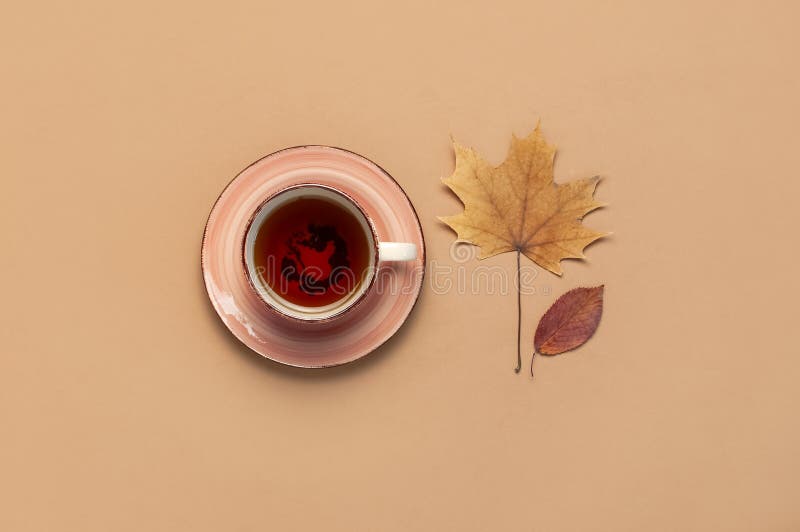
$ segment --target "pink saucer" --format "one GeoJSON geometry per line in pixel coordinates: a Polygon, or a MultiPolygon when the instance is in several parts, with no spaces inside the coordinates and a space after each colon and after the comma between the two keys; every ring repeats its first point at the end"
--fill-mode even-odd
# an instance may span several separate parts
{"type": "Polygon", "coordinates": [[[391,337],[406,320],[418,298],[422,287],[425,263],[424,239],[416,212],[403,190],[387,172],[366,158],[342,149],[323,146],[301,146],[278,151],[253,163],[232,180],[217,200],[208,218],[202,244],[201,265],[208,295],[216,311],[229,330],[250,349],[274,361],[297,367],[328,367],[353,361],[371,352],[391,337]],[[340,317],[324,323],[305,323],[286,319],[270,311],[248,283],[241,252],[248,219],[264,200],[285,187],[310,182],[335,187],[352,197],[371,218],[380,241],[415,242],[420,256],[414,261],[391,263],[382,278],[384,290],[371,289],[360,303],[340,317]]]}

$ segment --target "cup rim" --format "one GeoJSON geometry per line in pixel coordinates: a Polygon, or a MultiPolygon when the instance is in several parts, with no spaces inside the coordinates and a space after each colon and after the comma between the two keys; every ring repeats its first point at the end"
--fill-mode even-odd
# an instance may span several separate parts
{"type": "Polygon", "coordinates": [[[243,272],[249,286],[266,307],[280,316],[301,323],[325,323],[339,318],[362,303],[371,290],[376,278],[379,265],[379,241],[372,217],[367,212],[352,196],[330,185],[310,181],[292,185],[277,191],[264,199],[250,215],[246,224],[242,240],[240,257],[242,262],[243,272]],[[332,314],[318,317],[311,316],[301,317],[290,314],[266,300],[250,275],[250,270],[248,265],[246,248],[249,234],[257,216],[267,204],[279,196],[290,191],[310,187],[324,189],[349,201],[364,218],[369,228],[373,244],[373,260],[370,269],[368,282],[359,295],[345,306],[332,314]]]}

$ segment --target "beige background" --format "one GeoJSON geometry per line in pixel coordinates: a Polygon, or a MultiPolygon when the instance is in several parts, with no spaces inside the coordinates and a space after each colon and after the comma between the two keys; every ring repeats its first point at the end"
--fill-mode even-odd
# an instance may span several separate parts
{"type": "MultiPolygon", "coordinates": [[[[798,129],[800,80],[796,2],[616,2],[336,2],[114,3],[96,1],[25,3],[6,6],[0,24],[2,305],[0,309],[0,529],[5,531],[520,530],[796,530],[800,528],[798,431],[797,266],[798,129]],[[514,375],[515,297],[511,295],[434,294],[429,285],[403,330],[379,351],[352,366],[312,372],[280,367],[249,352],[228,334],[208,303],[199,272],[199,246],[206,216],[221,188],[245,165],[276,148],[305,143],[334,144],[360,152],[386,167],[406,189],[422,217],[431,265],[457,266],[448,251],[453,235],[434,218],[460,209],[438,180],[453,169],[450,134],[500,163],[512,132],[525,135],[541,117],[544,133],[560,147],[557,180],[603,174],[598,196],[612,206],[587,218],[588,225],[616,235],[588,249],[589,263],[568,262],[563,279],[543,272],[536,280],[540,292],[524,299],[525,343],[531,344],[535,323],[556,295],[576,285],[606,283],[606,310],[597,336],[578,352],[537,362],[537,379],[514,375]]],[[[514,256],[509,253],[486,262],[513,273],[514,256]]]]}

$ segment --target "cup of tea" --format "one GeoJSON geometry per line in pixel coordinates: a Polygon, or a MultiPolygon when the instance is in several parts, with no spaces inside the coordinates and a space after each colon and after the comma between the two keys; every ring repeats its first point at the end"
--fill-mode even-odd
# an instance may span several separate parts
{"type": "Polygon", "coordinates": [[[369,217],[353,198],[331,186],[316,184],[301,184],[284,189],[264,201],[253,214],[246,230],[243,248],[243,259],[250,285],[266,305],[283,316],[304,321],[324,321],[342,315],[364,298],[372,285],[380,266],[387,262],[416,260],[418,251],[415,244],[404,242],[381,242],[369,217]]]}

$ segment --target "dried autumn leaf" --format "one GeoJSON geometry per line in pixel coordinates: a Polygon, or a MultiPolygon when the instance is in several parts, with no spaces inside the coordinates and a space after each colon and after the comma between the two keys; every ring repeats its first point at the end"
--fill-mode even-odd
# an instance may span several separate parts
{"type": "Polygon", "coordinates": [[[595,332],[601,318],[603,307],[604,284],[596,287],[586,288],[576,288],[565,293],[549,308],[540,321],[535,334],[534,343],[535,352],[544,355],[556,355],[577,348],[586,342],[595,332]]]}
{"type": "Polygon", "coordinates": [[[458,240],[480,247],[479,260],[509,251],[516,251],[517,259],[518,319],[517,360],[516,373],[521,369],[520,333],[521,329],[520,255],[523,254],[542,267],[558,275],[562,274],[560,260],[569,258],[584,259],[583,250],[587,245],[608,234],[592,230],[582,225],[581,220],[586,214],[604,205],[593,198],[599,176],[591,177],[560,184],[554,182],[554,169],[555,147],[547,143],[538,126],[528,137],[520,139],[513,135],[510,148],[504,162],[494,168],[473,150],[454,143],[456,166],[453,174],[442,180],[460,199],[464,205],[464,211],[456,215],[439,218],[457,233],[458,240]]]}
{"type": "Polygon", "coordinates": [[[547,143],[538,127],[527,137],[521,140],[514,135],[505,161],[497,167],[491,166],[473,150],[454,143],[456,166],[452,175],[442,181],[463,201],[464,211],[456,215],[439,218],[456,232],[459,240],[471,243],[480,247],[479,259],[510,251],[518,251],[554,274],[562,275],[560,260],[567,258],[585,259],[583,250],[588,244],[608,234],[589,229],[581,224],[582,216],[604,205],[592,198],[599,179],[598,175],[561,184],[555,184],[553,175],[555,147],[547,143]]]}

